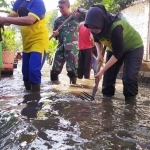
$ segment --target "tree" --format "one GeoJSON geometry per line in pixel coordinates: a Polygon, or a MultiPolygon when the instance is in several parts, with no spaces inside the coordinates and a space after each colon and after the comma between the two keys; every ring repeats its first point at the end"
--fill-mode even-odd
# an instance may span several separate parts
{"type": "Polygon", "coordinates": [[[46,17],[47,27],[49,31],[50,34],[52,34],[53,27],[55,19],[58,17],[58,10],[53,10],[51,11],[46,13],[46,17]]]}
{"type": "MultiPolygon", "coordinates": [[[[54,22],[55,20],[58,16],[58,10],[53,10],[51,11],[46,13],[46,18],[47,26],[49,33],[49,35],[52,35],[53,31],[54,22]]],[[[48,50],[47,54],[47,58],[52,58],[58,44],[58,43],[53,37],[49,42],[48,50]]]]}
{"type": "Polygon", "coordinates": [[[8,1],[4,0],[0,0],[0,8],[2,8],[0,11],[0,12],[5,13],[9,13],[11,11],[9,11],[13,4],[14,4],[14,0],[8,1]],[[2,11],[2,9],[3,9],[3,10],[2,11]]]}
{"type": "Polygon", "coordinates": [[[137,1],[139,0],[115,0],[115,5],[119,5],[119,7],[118,11],[120,11],[124,9],[129,6],[132,2],[137,1]]]}
{"type": "Polygon", "coordinates": [[[101,4],[105,6],[108,11],[112,13],[116,13],[120,11],[129,6],[132,2],[137,1],[135,0],[76,0],[76,6],[78,3],[78,6],[80,6],[86,9],[89,9],[92,5],[97,4],[101,4]]]}
{"type": "Polygon", "coordinates": [[[114,1],[116,0],[101,0],[103,1],[99,4],[101,4],[105,6],[105,8],[109,11],[107,12],[116,13],[120,11],[119,7],[120,9],[119,5],[114,1]]]}
{"type": "Polygon", "coordinates": [[[48,50],[47,54],[47,58],[52,58],[56,50],[58,43],[58,41],[54,39],[51,39],[49,42],[48,50]]]}
{"type": "Polygon", "coordinates": [[[2,44],[2,50],[6,50],[13,51],[15,50],[15,38],[16,34],[15,30],[13,26],[12,26],[5,28],[5,29],[2,33],[2,39],[3,37],[2,44]]]}
{"type": "Polygon", "coordinates": [[[97,3],[99,3],[103,0],[76,0],[77,2],[76,3],[80,4],[78,5],[86,9],[88,9],[93,5],[97,3]]]}

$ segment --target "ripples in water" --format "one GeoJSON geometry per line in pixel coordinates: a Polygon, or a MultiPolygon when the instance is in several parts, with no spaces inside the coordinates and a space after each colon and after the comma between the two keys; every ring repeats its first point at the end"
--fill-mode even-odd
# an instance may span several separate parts
{"type": "MultiPolygon", "coordinates": [[[[137,102],[129,103],[125,103],[123,99],[114,98],[111,100],[99,98],[92,102],[87,101],[83,101],[79,99],[74,95],[68,94],[63,94],[51,92],[50,94],[42,93],[40,96],[39,101],[35,101],[34,98],[39,99],[35,96],[36,95],[32,96],[32,100],[27,102],[29,104],[24,103],[19,105],[22,109],[9,109],[0,111],[0,130],[1,134],[0,141],[0,149],[9,149],[13,150],[18,149],[42,149],[55,149],[65,150],[76,149],[99,149],[142,149],[150,149],[150,132],[149,101],[140,97],[138,98],[137,102]],[[23,109],[30,107],[27,112],[31,113],[36,113],[36,118],[24,116],[20,115],[23,109]],[[38,104],[41,103],[40,108],[36,105],[29,106],[31,101],[38,104]],[[35,112],[35,108],[38,110],[35,112]]],[[[30,94],[26,94],[26,98],[31,96],[30,94]]],[[[12,103],[6,103],[9,105],[14,105],[12,101],[12,103]]]]}

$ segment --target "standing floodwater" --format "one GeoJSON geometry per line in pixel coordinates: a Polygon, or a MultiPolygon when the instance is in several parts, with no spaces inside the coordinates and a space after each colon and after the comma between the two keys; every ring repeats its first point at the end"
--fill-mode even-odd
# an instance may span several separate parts
{"type": "MultiPolygon", "coordinates": [[[[21,69],[21,63],[19,63],[17,68],[14,72],[14,76],[1,78],[0,83],[0,149],[3,150],[103,150],[107,149],[118,150],[146,150],[150,149],[150,88],[140,85],[139,90],[139,94],[136,102],[125,103],[122,93],[122,85],[120,80],[117,81],[116,92],[115,98],[110,99],[102,99],[100,90],[97,92],[96,101],[81,100],[75,96],[83,91],[91,92],[94,85],[94,79],[92,74],[90,80],[78,80],[76,85],[69,85],[69,80],[65,72],[60,75],[61,85],[50,85],[49,80],[49,65],[45,64],[42,72],[43,76],[42,75],[41,94],[35,94],[25,91],[22,80],[21,69]]],[[[101,88],[101,82],[99,86],[101,88]]]]}

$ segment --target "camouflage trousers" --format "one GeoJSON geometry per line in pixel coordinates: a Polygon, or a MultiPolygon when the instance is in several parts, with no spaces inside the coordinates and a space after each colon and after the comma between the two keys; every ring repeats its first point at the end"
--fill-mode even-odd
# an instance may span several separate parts
{"type": "Polygon", "coordinates": [[[58,46],[58,48],[55,53],[52,65],[52,71],[55,71],[59,73],[60,74],[65,63],[66,61],[66,68],[67,72],[71,72],[75,74],[75,76],[77,76],[78,60],[78,49],[77,44],[69,43],[65,45],[58,46]]]}

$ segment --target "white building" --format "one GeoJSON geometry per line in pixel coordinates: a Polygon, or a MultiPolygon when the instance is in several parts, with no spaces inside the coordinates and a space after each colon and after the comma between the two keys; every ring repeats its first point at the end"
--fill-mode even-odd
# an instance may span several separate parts
{"type": "Polygon", "coordinates": [[[149,61],[150,59],[150,0],[141,0],[143,1],[139,0],[141,1],[137,1],[134,3],[129,7],[123,10],[122,13],[123,15],[127,20],[140,34],[143,40],[144,46],[144,55],[143,60],[149,61]]]}

